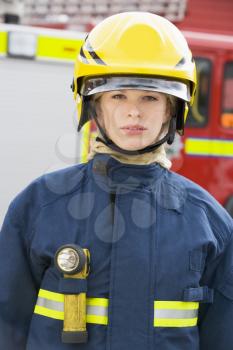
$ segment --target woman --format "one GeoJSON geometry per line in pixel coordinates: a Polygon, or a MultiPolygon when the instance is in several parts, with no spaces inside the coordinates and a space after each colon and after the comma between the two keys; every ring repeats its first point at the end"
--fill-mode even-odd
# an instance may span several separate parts
{"type": "MultiPolygon", "coordinates": [[[[232,220],[225,211],[208,193],[192,182],[168,170],[171,165],[164,150],[164,142],[172,144],[176,130],[182,135],[188,107],[193,101],[196,86],[195,65],[185,40],[176,27],[161,17],[148,13],[126,12],[107,18],[93,29],[86,39],[76,62],[73,89],[78,108],[79,130],[89,119],[95,119],[99,134],[92,148],[88,163],[75,166],[41,177],[28,186],[11,204],[4,223],[0,238],[0,349],[36,349],[135,350],[150,349],[171,350],[175,349],[190,350],[232,350],[233,336],[231,331],[233,318],[233,267],[232,220]],[[61,336],[65,319],[64,302],[67,295],[78,295],[87,294],[87,333],[82,329],[83,338],[61,336]],[[63,249],[64,245],[77,246],[90,251],[90,271],[86,281],[69,277],[61,272],[69,270],[76,258],[63,249]]],[[[75,300],[68,313],[76,307],[75,300]]]]}

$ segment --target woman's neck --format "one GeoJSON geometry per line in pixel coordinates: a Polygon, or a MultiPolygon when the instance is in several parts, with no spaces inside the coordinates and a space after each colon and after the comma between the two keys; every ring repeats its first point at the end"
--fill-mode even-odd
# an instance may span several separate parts
{"type": "Polygon", "coordinates": [[[157,163],[161,165],[163,167],[167,169],[170,169],[172,164],[170,160],[167,158],[165,149],[164,145],[163,145],[152,151],[144,154],[134,155],[127,155],[113,150],[109,147],[104,144],[100,141],[95,140],[91,146],[91,149],[88,158],[88,160],[92,159],[95,155],[97,153],[109,154],[114,158],[117,160],[122,163],[129,164],[147,165],[148,164],[157,163]]]}

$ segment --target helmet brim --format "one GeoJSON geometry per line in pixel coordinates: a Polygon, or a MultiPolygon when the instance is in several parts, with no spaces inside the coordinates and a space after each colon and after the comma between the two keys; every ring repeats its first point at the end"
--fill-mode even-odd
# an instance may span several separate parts
{"type": "Polygon", "coordinates": [[[101,77],[96,77],[87,79],[83,82],[82,87],[80,92],[82,96],[90,96],[99,93],[103,92],[107,92],[117,90],[132,89],[139,90],[154,91],[171,95],[181,99],[185,101],[190,102],[190,90],[189,86],[185,83],[181,81],[177,81],[159,78],[155,77],[121,76],[103,76],[101,77]]]}

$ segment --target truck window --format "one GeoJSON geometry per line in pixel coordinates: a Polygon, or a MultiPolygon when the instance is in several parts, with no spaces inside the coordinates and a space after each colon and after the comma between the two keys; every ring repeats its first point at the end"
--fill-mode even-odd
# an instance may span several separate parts
{"type": "Polygon", "coordinates": [[[186,122],[187,127],[203,127],[207,124],[208,120],[209,108],[210,84],[211,68],[211,61],[205,58],[195,57],[195,60],[197,68],[197,89],[195,98],[194,103],[189,112],[187,119],[187,124],[186,122]]]}
{"type": "Polygon", "coordinates": [[[224,69],[223,93],[222,98],[221,123],[221,124],[224,128],[233,129],[233,61],[226,63],[224,69]]]}

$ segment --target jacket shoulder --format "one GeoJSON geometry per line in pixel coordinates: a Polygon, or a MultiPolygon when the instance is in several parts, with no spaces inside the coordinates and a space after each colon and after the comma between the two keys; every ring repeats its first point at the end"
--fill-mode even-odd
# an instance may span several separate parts
{"type": "Polygon", "coordinates": [[[31,219],[34,220],[41,208],[46,205],[62,198],[77,190],[81,185],[83,180],[87,178],[86,174],[87,170],[87,164],[79,164],[49,173],[43,175],[37,178],[33,181],[16,196],[10,204],[8,211],[8,215],[11,215],[12,218],[16,218],[18,221],[26,219],[29,220],[31,219]]]}
{"type": "Polygon", "coordinates": [[[199,185],[179,174],[168,171],[165,179],[165,183],[174,190],[179,199],[180,197],[179,203],[183,206],[183,210],[187,206],[190,210],[194,210],[202,213],[213,227],[220,232],[227,232],[227,236],[233,234],[233,221],[231,217],[222,205],[207,191],[199,185]]]}

